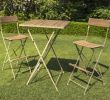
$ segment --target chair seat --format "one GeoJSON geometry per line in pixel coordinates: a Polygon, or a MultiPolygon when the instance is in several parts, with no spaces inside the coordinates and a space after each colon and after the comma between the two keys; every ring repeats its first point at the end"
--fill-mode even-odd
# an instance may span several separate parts
{"type": "Polygon", "coordinates": [[[78,45],[89,48],[99,48],[104,46],[102,45],[101,45],[93,43],[83,40],[79,40],[79,41],[72,42],[77,45],[78,45]]]}
{"type": "Polygon", "coordinates": [[[7,37],[4,39],[11,41],[16,40],[20,40],[25,39],[29,36],[23,35],[18,35],[14,36],[7,37]]]}

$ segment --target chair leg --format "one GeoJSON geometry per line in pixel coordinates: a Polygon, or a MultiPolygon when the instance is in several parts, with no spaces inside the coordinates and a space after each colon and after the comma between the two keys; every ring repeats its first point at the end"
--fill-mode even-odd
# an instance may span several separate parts
{"type": "MultiPolygon", "coordinates": [[[[17,49],[11,48],[13,51],[12,56],[13,54],[17,57],[15,58],[19,58],[17,60],[16,66],[19,64],[20,58],[22,54],[23,50],[22,51],[21,45],[22,44],[20,44],[17,49]],[[17,52],[21,47],[21,50],[20,55],[17,54],[17,52]]],[[[15,77],[17,77],[19,70],[20,72],[21,64],[18,70],[15,75],[15,77]]]]}
{"type": "Polygon", "coordinates": [[[89,60],[88,61],[87,66],[88,68],[91,64],[92,62],[93,64],[93,59],[95,55],[94,53],[95,53],[94,49],[92,49],[92,54],[89,60]]]}
{"type": "MultiPolygon", "coordinates": [[[[81,52],[77,51],[80,53],[77,54],[79,54],[77,59],[76,62],[75,66],[77,65],[81,57],[82,52],[83,50],[83,46],[80,51],[81,52]]],[[[74,67],[71,74],[70,75],[69,79],[67,83],[67,85],[69,85],[69,81],[70,82],[74,72],[75,68],[75,67],[74,67]]]]}
{"type": "Polygon", "coordinates": [[[14,80],[15,80],[15,75],[14,70],[12,65],[11,60],[9,53],[9,50],[11,42],[9,42],[8,47],[9,48],[6,48],[8,58],[9,62],[12,72],[14,80]]]}
{"type": "MultiPolygon", "coordinates": [[[[98,62],[95,56],[93,57],[96,59],[96,63],[94,64],[97,64],[97,70],[95,67],[95,70],[100,77],[99,77],[98,79],[100,80],[99,78],[102,78],[101,79],[102,83],[103,81],[102,77],[103,78],[102,72],[100,66],[98,66],[99,59],[98,62]]],[[[103,51],[103,49],[101,49],[99,53],[99,56],[101,56],[101,55],[103,51]]],[[[98,58],[100,59],[100,57],[98,58]]]]}
{"type": "Polygon", "coordinates": [[[72,78],[75,68],[75,66],[71,73],[68,80],[67,84],[68,86],[72,78]]]}
{"type": "Polygon", "coordinates": [[[93,71],[90,77],[87,85],[85,89],[84,94],[85,95],[88,88],[91,80],[93,76],[95,68],[94,70],[93,68],[93,71]]]}
{"type": "Polygon", "coordinates": [[[29,63],[25,49],[25,45],[27,38],[26,40],[25,38],[24,43],[21,39],[21,43],[24,54],[26,58],[26,61],[28,65],[30,72],[31,74],[31,68],[29,64],[29,63]]]}
{"type": "MultiPolygon", "coordinates": [[[[103,49],[101,49],[101,50],[98,57],[96,61],[96,65],[94,66],[97,66],[101,55],[103,51],[103,49]]],[[[102,79],[103,84],[105,84],[103,80],[103,77],[102,72],[100,67],[98,66],[99,71],[100,75],[99,73],[101,79],[102,79]]]]}
{"type": "Polygon", "coordinates": [[[82,55],[85,57],[83,54],[83,52],[82,52],[84,48],[82,46],[80,50],[76,44],[75,44],[78,54],[79,58],[83,61],[82,55]]]}
{"type": "MultiPolygon", "coordinates": [[[[95,63],[94,68],[89,80],[85,90],[84,93],[85,94],[87,90],[89,85],[94,73],[99,61],[101,55],[103,51],[102,48],[101,50],[96,61],[96,65],[95,63]]],[[[101,75],[101,77],[102,77],[102,76],[101,75]]]]}
{"type": "MultiPolygon", "coordinates": [[[[15,50],[13,49],[14,54],[17,58],[18,56],[15,50]]],[[[16,67],[19,63],[19,60],[17,60],[17,62],[16,67]]]]}
{"type": "Polygon", "coordinates": [[[3,63],[2,70],[3,72],[5,64],[8,56],[8,54],[6,52],[5,57],[3,63]]]}
{"type": "MultiPolygon", "coordinates": [[[[74,67],[69,77],[69,79],[67,83],[68,86],[70,81],[71,81],[75,68],[76,67],[74,67]]],[[[78,56],[76,63],[74,66],[76,66],[78,63],[80,59],[80,56],[78,56]]],[[[80,53],[82,52],[81,50],[80,53]]]]}

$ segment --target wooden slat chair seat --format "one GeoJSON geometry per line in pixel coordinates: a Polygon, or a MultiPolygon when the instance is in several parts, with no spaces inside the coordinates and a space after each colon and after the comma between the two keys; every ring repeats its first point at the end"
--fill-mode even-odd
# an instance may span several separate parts
{"type": "Polygon", "coordinates": [[[74,41],[73,43],[77,45],[89,48],[93,48],[91,49],[95,48],[99,48],[104,46],[103,45],[97,44],[83,40],[78,40],[80,41],[74,41]]]}
{"type": "Polygon", "coordinates": [[[12,41],[16,40],[20,40],[28,38],[28,36],[24,35],[14,35],[16,36],[5,37],[6,40],[12,41]]]}

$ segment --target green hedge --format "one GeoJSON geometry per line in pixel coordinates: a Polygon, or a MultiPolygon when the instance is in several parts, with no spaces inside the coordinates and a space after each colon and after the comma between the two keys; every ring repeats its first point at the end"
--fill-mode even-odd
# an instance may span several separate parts
{"type": "MultiPolygon", "coordinates": [[[[86,33],[87,27],[87,23],[81,22],[69,22],[71,23],[67,26],[68,27],[63,30],[62,29],[60,34],[64,34],[75,35],[85,35],[86,33]]],[[[96,27],[93,27],[92,29],[91,27],[90,34],[91,35],[104,36],[105,34],[103,33],[107,30],[100,28],[100,29],[96,27]]],[[[14,24],[10,24],[2,26],[4,27],[6,33],[16,33],[16,29],[14,24]],[[15,27],[15,31],[14,29],[15,27]]],[[[42,34],[43,33],[43,29],[41,28],[31,28],[32,33],[34,34],[38,33],[36,34],[42,34]]],[[[20,27],[20,32],[23,33],[27,33],[27,29],[25,28],[20,27]]],[[[53,29],[47,29],[47,30],[49,34],[52,30],[53,29]]],[[[110,38],[110,35],[109,36],[110,38]]]]}

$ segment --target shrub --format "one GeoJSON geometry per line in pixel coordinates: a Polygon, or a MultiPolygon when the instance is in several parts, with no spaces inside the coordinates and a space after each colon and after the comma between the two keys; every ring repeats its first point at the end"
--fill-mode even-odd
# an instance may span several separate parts
{"type": "Polygon", "coordinates": [[[94,13],[90,14],[90,17],[99,18],[110,19],[110,9],[108,8],[100,7],[102,8],[97,8],[92,12],[94,13]]]}
{"type": "Polygon", "coordinates": [[[24,19],[26,20],[30,18],[34,18],[37,17],[35,18],[50,19],[58,19],[71,20],[75,20],[83,18],[84,19],[86,14],[85,9],[85,4],[84,6],[83,2],[75,2],[74,4],[70,2],[67,3],[69,4],[60,3],[59,1],[53,0],[36,0],[24,1],[20,2],[22,1],[8,0],[4,2],[4,9],[5,15],[12,15],[16,14],[18,15],[20,19],[24,19]]]}
{"type": "Polygon", "coordinates": [[[89,14],[93,11],[93,13],[89,16],[93,17],[104,18],[110,18],[109,11],[109,9],[104,7],[108,7],[109,5],[109,0],[97,0],[99,1],[95,0],[92,2],[89,0],[2,0],[0,3],[0,10],[3,10],[4,8],[5,15],[14,15],[14,14],[18,15],[20,19],[26,20],[31,18],[35,18],[50,19],[61,19],[70,20],[85,21],[87,19],[88,15],[89,14]],[[99,6],[104,6],[103,8],[97,8],[95,11],[94,9],[97,7],[101,7],[99,6]]]}

